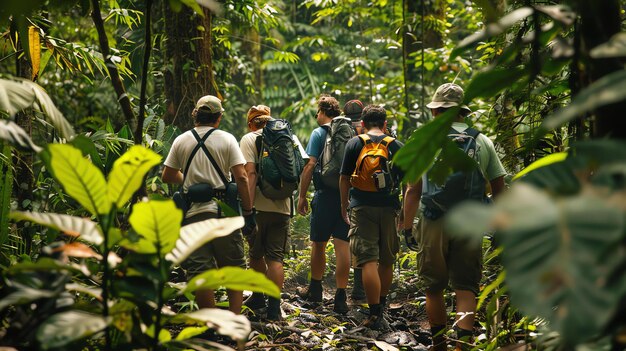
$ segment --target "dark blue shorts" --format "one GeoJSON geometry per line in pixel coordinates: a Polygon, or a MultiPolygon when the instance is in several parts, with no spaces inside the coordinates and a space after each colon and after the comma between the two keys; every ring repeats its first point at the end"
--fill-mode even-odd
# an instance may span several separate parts
{"type": "Polygon", "coordinates": [[[340,201],[339,191],[316,191],[311,202],[310,233],[310,240],[314,242],[326,242],[332,237],[340,240],[349,241],[348,237],[349,225],[341,218],[340,201]]]}

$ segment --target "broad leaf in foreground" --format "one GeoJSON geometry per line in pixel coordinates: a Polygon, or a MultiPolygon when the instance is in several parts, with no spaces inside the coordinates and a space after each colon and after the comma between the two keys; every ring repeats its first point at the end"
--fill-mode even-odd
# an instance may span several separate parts
{"type": "Polygon", "coordinates": [[[206,220],[188,225],[181,228],[179,237],[174,248],[165,258],[175,264],[179,264],[189,257],[189,255],[204,244],[218,237],[229,235],[239,228],[243,227],[244,223],[243,217],[226,217],[228,218],[212,219],[206,220]]]}
{"type": "Polygon", "coordinates": [[[12,78],[14,79],[0,79],[0,110],[8,112],[11,116],[29,107],[39,107],[42,112],[47,116],[52,125],[54,125],[61,135],[67,139],[71,139],[75,134],[71,125],[54,104],[48,94],[44,91],[42,87],[31,81],[24,79],[12,78]]]}
{"type": "Polygon", "coordinates": [[[61,183],[67,193],[77,201],[92,214],[107,214],[111,208],[111,203],[107,194],[107,187],[105,179],[99,169],[83,156],[81,151],[69,145],[63,144],[51,144],[47,147],[50,153],[50,166],[56,179],[61,183]]]}
{"type": "Polygon", "coordinates": [[[573,98],[570,104],[558,110],[553,114],[547,117],[541,125],[543,131],[552,130],[575,118],[595,109],[603,106],[622,101],[626,99],[626,70],[621,70],[606,75],[594,82],[583,90],[573,98]]]}
{"type": "Polygon", "coordinates": [[[229,289],[242,291],[245,290],[262,293],[276,298],[280,297],[280,291],[278,287],[263,274],[252,270],[248,270],[237,267],[224,267],[219,269],[212,269],[198,275],[191,279],[186,287],[185,292],[193,292],[199,289],[203,289],[214,290],[221,287],[229,289]]]}
{"type": "Polygon", "coordinates": [[[176,242],[179,237],[180,225],[182,218],[182,212],[177,208],[172,200],[161,201],[151,200],[152,201],[138,203],[133,206],[133,211],[129,218],[129,222],[135,231],[143,237],[139,240],[150,244],[148,245],[139,245],[144,250],[140,253],[156,253],[159,246],[162,257],[169,253],[175,246],[176,242]]]}
{"type": "Polygon", "coordinates": [[[10,144],[22,149],[31,151],[31,150],[37,153],[43,149],[34,143],[28,134],[18,125],[12,121],[8,120],[0,120],[0,140],[4,140],[9,142],[10,144]]]}
{"type": "Polygon", "coordinates": [[[38,341],[44,349],[52,349],[61,347],[74,341],[81,340],[105,329],[111,318],[105,318],[100,315],[79,311],[68,311],[56,314],[47,319],[38,329],[36,335],[38,341]]]}
{"type": "Polygon", "coordinates": [[[103,242],[103,236],[97,224],[89,219],[85,218],[62,214],[14,211],[10,214],[10,218],[17,220],[26,220],[43,225],[50,228],[61,231],[70,236],[76,236],[81,240],[98,245],[103,242]]]}
{"type": "Polygon", "coordinates": [[[132,147],[119,158],[115,162],[108,178],[108,194],[111,202],[118,208],[122,208],[131,197],[136,190],[140,188],[143,184],[144,177],[149,170],[160,163],[161,157],[152,151],[142,146],[136,145],[132,147]]]}
{"type": "Polygon", "coordinates": [[[237,315],[228,310],[214,309],[199,309],[201,310],[183,314],[179,314],[172,319],[172,322],[179,323],[183,323],[196,322],[208,324],[211,327],[216,329],[219,334],[228,336],[235,340],[243,340],[247,338],[251,330],[250,323],[246,317],[242,315],[237,315]]]}
{"type": "Polygon", "coordinates": [[[405,180],[409,182],[416,182],[421,176],[433,163],[446,141],[448,133],[453,122],[457,116],[459,108],[451,108],[414,132],[408,142],[396,154],[393,159],[394,164],[400,167],[405,173],[405,180]]]}

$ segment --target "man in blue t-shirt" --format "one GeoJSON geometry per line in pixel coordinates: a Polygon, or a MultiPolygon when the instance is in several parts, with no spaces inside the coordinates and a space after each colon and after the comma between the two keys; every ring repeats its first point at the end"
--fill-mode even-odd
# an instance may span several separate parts
{"type": "Polygon", "coordinates": [[[301,176],[297,209],[299,214],[306,215],[308,211],[307,191],[312,179],[315,187],[315,192],[311,204],[310,230],[311,250],[311,279],[308,289],[299,290],[298,294],[307,300],[313,302],[322,302],[322,295],[323,291],[321,283],[326,265],[326,246],[328,241],[332,236],[336,257],[336,284],[337,288],[334,301],[334,311],[343,314],[348,312],[346,289],[347,288],[350,265],[350,254],[348,240],[348,226],[341,217],[340,198],[338,190],[325,187],[315,172],[317,162],[321,157],[327,137],[327,129],[333,118],[340,115],[339,102],[334,98],[323,94],[318,101],[318,108],[316,119],[319,127],[312,131],[306,151],[309,156],[309,161],[305,166],[301,176]]]}

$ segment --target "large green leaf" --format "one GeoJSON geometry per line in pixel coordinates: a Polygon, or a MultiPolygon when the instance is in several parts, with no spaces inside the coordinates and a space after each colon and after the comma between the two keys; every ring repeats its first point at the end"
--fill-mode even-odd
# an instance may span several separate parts
{"type": "Polygon", "coordinates": [[[534,10],[529,7],[524,7],[517,9],[504,16],[497,22],[487,24],[484,30],[471,35],[462,40],[454,50],[450,53],[450,59],[452,59],[471,46],[479,42],[500,34],[520,21],[526,18],[532,14],[534,10]]]}
{"type": "Polygon", "coordinates": [[[405,180],[412,182],[417,181],[421,176],[433,163],[437,155],[440,151],[446,140],[447,136],[452,124],[458,113],[459,108],[451,108],[436,118],[414,132],[408,142],[396,154],[393,159],[394,164],[398,166],[405,171],[405,180]]]}
{"type": "Polygon", "coordinates": [[[492,97],[505,88],[509,88],[525,76],[527,71],[521,67],[514,67],[510,68],[494,68],[480,73],[473,77],[473,78],[465,90],[465,101],[466,103],[477,97],[491,98],[492,97]]]}
{"type": "Polygon", "coordinates": [[[235,340],[245,340],[248,336],[251,330],[250,322],[244,315],[237,315],[228,310],[214,309],[200,309],[200,310],[188,313],[176,315],[171,321],[175,323],[189,323],[193,322],[206,324],[213,328],[215,328],[219,334],[229,336],[235,340]]]}
{"type": "Polygon", "coordinates": [[[441,152],[428,173],[429,179],[435,183],[442,185],[450,174],[457,171],[462,171],[469,172],[479,165],[462,150],[451,139],[447,138],[443,144],[441,152]]]}
{"type": "Polygon", "coordinates": [[[246,270],[239,267],[224,267],[222,268],[209,270],[194,277],[187,285],[185,292],[193,292],[199,289],[206,289],[213,290],[222,287],[229,289],[242,291],[246,290],[263,293],[275,297],[280,297],[280,289],[263,274],[252,270],[246,270]]]}
{"type": "Polygon", "coordinates": [[[448,223],[455,222],[457,230],[463,227],[459,234],[470,232],[476,236],[483,228],[475,222],[489,223],[498,229],[498,242],[503,246],[502,263],[507,272],[506,280],[509,287],[512,302],[527,315],[543,317],[550,321],[551,328],[559,332],[566,345],[575,345],[603,333],[626,292],[625,276],[621,268],[623,257],[621,244],[626,236],[625,214],[623,204],[624,190],[608,194],[605,187],[597,188],[587,183],[576,195],[554,196],[552,192],[539,189],[525,182],[518,182],[498,199],[493,209],[473,211],[461,207],[453,213],[448,223]]]}
{"type": "Polygon", "coordinates": [[[596,59],[607,58],[622,57],[626,57],[626,32],[619,32],[614,35],[606,42],[597,46],[590,51],[590,56],[596,59]]]}
{"type": "Polygon", "coordinates": [[[0,312],[9,306],[25,304],[29,304],[37,300],[47,298],[53,298],[59,295],[59,291],[55,291],[24,286],[23,285],[20,289],[3,297],[0,301],[0,312]]]}
{"type": "Polygon", "coordinates": [[[532,163],[527,167],[515,175],[512,180],[515,180],[525,175],[530,172],[545,166],[558,162],[564,161],[568,154],[564,152],[559,152],[557,153],[551,154],[540,159],[532,163]]]}
{"type": "Polygon", "coordinates": [[[174,248],[165,258],[176,264],[180,264],[193,252],[207,242],[216,238],[225,236],[230,234],[244,225],[243,217],[226,217],[228,218],[211,219],[198,222],[187,225],[181,228],[179,237],[174,248]]]}
{"type": "Polygon", "coordinates": [[[50,166],[56,179],[61,183],[67,193],[80,203],[86,209],[93,214],[107,214],[111,208],[111,204],[107,195],[107,191],[106,182],[101,172],[89,161],[83,157],[81,151],[69,145],[63,144],[51,144],[47,147],[50,153],[50,166]]]}
{"type": "Polygon", "coordinates": [[[126,153],[116,160],[108,179],[108,192],[110,201],[119,208],[123,207],[133,194],[143,183],[144,178],[147,172],[153,167],[159,164],[161,160],[161,156],[142,146],[137,145],[130,148],[126,153]]]}
{"type": "Polygon", "coordinates": [[[171,200],[161,201],[152,201],[138,203],[133,206],[132,213],[129,218],[129,222],[135,231],[141,235],[144,241],[150,243],[149,251],[140,253],[156,253],[157,246],[160,246],[161,255],[164,256],[174,248],[180,232],[180,225],[182,218],[182,213],[171,200]]]}
{"type": "Polygon", "coordinates": [[[570,104],[558,110],[553,114],[545,119],[541,126],[543,130],[552,130],[575,118],[595,109],[602,106],[621,101],[626,99],[626,70],[620,70],[607,75],[596,81],[584,89],[577,95],[572,100],[570,104]]]}
{"type": "Polygon", "coordinates": [[[8,120],[0,120],[0,139],[8,141],[10,144],[25,150],[29,150],[33,151],[37,153],[43,149],[35,144],[27,133],[18,125],[12,121],[8,120]]]}
{"type": "Polygon", "coordinates": [[[0,78],[0,110],[8,112],[11,116],[20,111],[30,107],[39,107],[42,112],[46,115],[53,126],[58,130],[61,135],[67,139],[71,139],[75,134],[71,125],[57,108],[43,88],[37,84],[29,80],[16,78],[9,80],[0,78]]]}
{"type": "Polygon", "coordinates": [[[10,213],[10,217],[15,220],[26,220],[40,224],[60,231],[72,236],[78,236],[79,239],[98,245],[103,242],[103,236],[97,224],[89,219],[81,217],[77,217],[69,215],[52,213],[43,213],[31,212],[15,211],[10,213]]]}
{"type": "Polygon", "coordinates": [[[74,341],[81,340],[105,329],[110,321],[110,317],[106,318],[98,315],[80,311],[68,311],[53,315],[44,322],[38,329],[36,335],[38,341],[43,349],[52,349],[61,347],[74,341]]]}
{"type": "Polygon", "coordinates": [[[502,259],[507,272],[507,282],[511,291],[512,301],[527,313],[548,318],[553,328],[561,332],[567,343],[571,345],[587,340],[603,331],[625,293],[623,285],[606,278],[616,271],[622,262],[619,244],[624,238],[624,211],[607,202],[602,193],[584,192],[579,195],[555,201],[546,193],[520,183],[512,189],[509,197],[510,205],[527,211],[517,211],[514,221],[502,236],[503,253],[502,259]],[[531,228],[519,224],[533,221],[542,225],[531,228]]]}

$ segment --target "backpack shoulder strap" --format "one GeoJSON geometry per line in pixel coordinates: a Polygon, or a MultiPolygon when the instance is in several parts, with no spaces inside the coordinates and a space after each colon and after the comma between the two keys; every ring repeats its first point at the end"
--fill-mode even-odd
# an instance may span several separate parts
{"type": "Polygon", "coordinates": [[[364,145],[372,142],[372,141],[368,134],[361,134],[357,136],[360,138],[364,145]]]}
{"type": "Polygon", "coordinates": [[[219,166],[215,160],[210,153],[208,149],[205,144],[205,142],[208,138],[208,137],[212,132],[216,130],[216,128],[209,130],[204,136],[201,140],[199,136],[195,130],[193,130],[194,135],[198,141],[200,146],[201,147],[220,177],[225,187],[227,187],[228,183],[227,179],[219,166]]]}
{"type": "Polygon", "coordinates": [[[390,136],[386,136],[381,140],[380,144],[387,147],[390,144],[396,139],[390,136]]]}
{"type": "Polygon", "coordinates": [[[192,128],[191,132],[192,132],[198,143],[197,144],[192,151],[188,159],[183,173],[184,177],[185,178],[187,174],[193,158],[197,152],[202,146],[208,137],[212,132],[212,131],[216,129],[213,129],[209,131],[201,138],[199,136],[196,130],[192,128]]]}
{"type": "Polygon", "coordinates": [[[466,133],[470,136],[475,140],[478,136],[480,133],[481,132],[473,128],[468,128],[465,130],[465,134],[466,133]]]}

